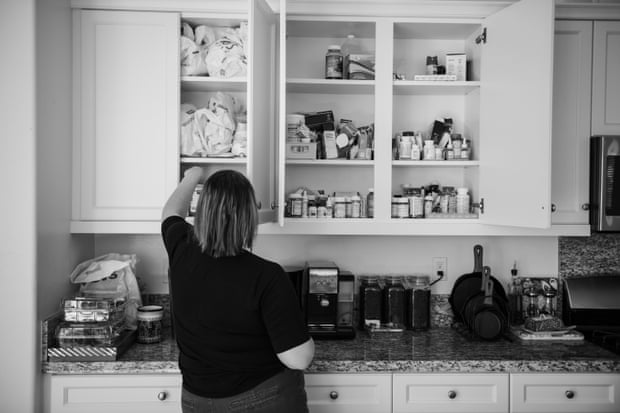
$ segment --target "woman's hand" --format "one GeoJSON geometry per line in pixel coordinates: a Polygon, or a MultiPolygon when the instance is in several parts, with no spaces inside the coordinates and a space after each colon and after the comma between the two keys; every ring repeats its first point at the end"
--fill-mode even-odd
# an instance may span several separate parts
{"type": "Polygon", "coordinates": [[[184,175],[184,179],[193,179],[199,181],[197,182],[201,182],[203,181],[207,178],[207,174],[206,169],[198,166],[195,166],[185,170],[184,175]]]}

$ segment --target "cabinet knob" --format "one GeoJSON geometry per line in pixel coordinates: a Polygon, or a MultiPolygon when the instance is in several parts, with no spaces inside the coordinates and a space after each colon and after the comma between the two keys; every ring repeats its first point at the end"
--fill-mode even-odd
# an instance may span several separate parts
{"type": "Polygon", "coordinates": [[[274,201],[275,202],[271,202],[271,208],[272,210],[276,210],[278,206],[278,204],[274,201]]]}
{"type": "Polygon", "coordinates": [[[166,400],[167,396],[167,393],[164,391],[162,391],[157,394],[157,396],[158,400],[162,401],[166,400]]]}
{"type": "Polygon", "coordinates": [[[575,395],[574,391],[570,390],[568,390],[565,392],[565,396],[569,399],[573,399],[575,395]]]}
{"type": "Polygon", "coordinates": [[[262,209],[262,202],[259,201],[257,205],[257,209],[259,210],[262,209]]]}
{"type": "Polygon", "coordinates": [[[330,399],[334,400],[338,399],[339,395],[337,391],[331,391],[329,394],[330,399]]]}
{"type": "Polygon", "coordinates": [[[448,393],[448,397],[451,399],[455,399],[457,395],[457,392],[453,390],[450,390],[448,393]]]}
{"type": "Polygon", "coordinates": [[[555,204],[552,203],[551,206],[551,212],[556,212],[557,208],[555,204]]]}
{"type": "Polygon", "coordinates": [[[585,203],[581,205],[582,210],[587,211],[589,210],[589,204],[587,203],[585,203]]]}

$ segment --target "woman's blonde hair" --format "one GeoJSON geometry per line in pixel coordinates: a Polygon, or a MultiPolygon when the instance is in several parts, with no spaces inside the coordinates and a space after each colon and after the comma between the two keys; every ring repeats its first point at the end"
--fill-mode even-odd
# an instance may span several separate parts
{"type": "Polygon", "coordinates": [[[251,250],[258,225],[258,214],[254,190],[248,179],[242,174],[233,170],[222,170],[213,174],[206,180],[198,201],[195,217],[194,234],[203,252],[215,257],[232,256],[239,255],[245,248],[251,250]]]}

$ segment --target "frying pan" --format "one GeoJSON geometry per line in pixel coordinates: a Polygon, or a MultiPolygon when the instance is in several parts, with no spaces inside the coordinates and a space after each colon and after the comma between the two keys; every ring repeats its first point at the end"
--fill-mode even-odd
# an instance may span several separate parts
{"type": "MultiPolygon", "coordinates": [[[[483,247],[480,245],[475,245],[473,249],[474,255],[474,267],[473,272],[462,275],[456,280],[448,300],[451,305],[454,316],[454,321],[461,322],[465,322],[463,314],[467,301],[471,296],[475,295],[485,288],[482,282],[483,272],[483,247]]],[[[501,297],[507,298],[504,288],[495,277],[491,276],[490,277],[494,285],[494,291],[501,297]]]]}
{"type": "Polygon", "coordinates": [[[475,334],[483,339],[492,340],[497,338],[504,333],[507,327],[508,323],[507,303],[504,298],[493,292],[494,284],[491,277],[489,267],[484,267],[483,276],[484,290],[473,296],[468,300],[465,306],[464,315],[466,323],[475,334]]]}

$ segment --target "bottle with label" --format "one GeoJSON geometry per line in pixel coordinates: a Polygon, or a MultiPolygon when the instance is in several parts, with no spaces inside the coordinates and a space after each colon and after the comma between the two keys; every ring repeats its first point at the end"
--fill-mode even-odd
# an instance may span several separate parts
{"type": "Polygon", "coordinates": [[[359,195],[353,195],[351,198],[351,218],[360,218],[361,216],[361,199],[359,195]]]}
{"type": "Polygon", "coordinates": [[[423,152],[424,150],[423,159],[426,160],[435,160],[435,149],[433,140],[426,140],[424,141],[424,145],[423,152]]]}
{"type": "Polygon", "coordinates": [[[369,219],[374,217],[374,190],[373,188],[369,188],[369,192],[367,196],[366,205],[367,209],[366,211],[366,215],[369,219]]]}
{"type": "Polygon", "coordinates": [[[340,45],[330,45],[326,54],[325,59],[325,79],[343,79],[343,57],[341,51],[340,45]]]}
{"type": "Polygon", "coordinates": [[[461,149],[460,158],[463,160],[469,160],[470,158],[470,149],[467,140],[464,140],[461,149]]]}
{"type": "Polygon", "coordinates": [[[518,273],[515,260],[512,270],[511,268],[511,279],[508,286],[509,315],[510,319],[510,324],[515,325],[519,325],[523,323],[522,294],[521,281],[517,274],[518,273]]]}
{"type": "Polygon", "coordinates": [[[458,188],[456,198],[456,214],[468,214],[470,211],[470,197],[468,193],[468,188],[458,188]]]}

